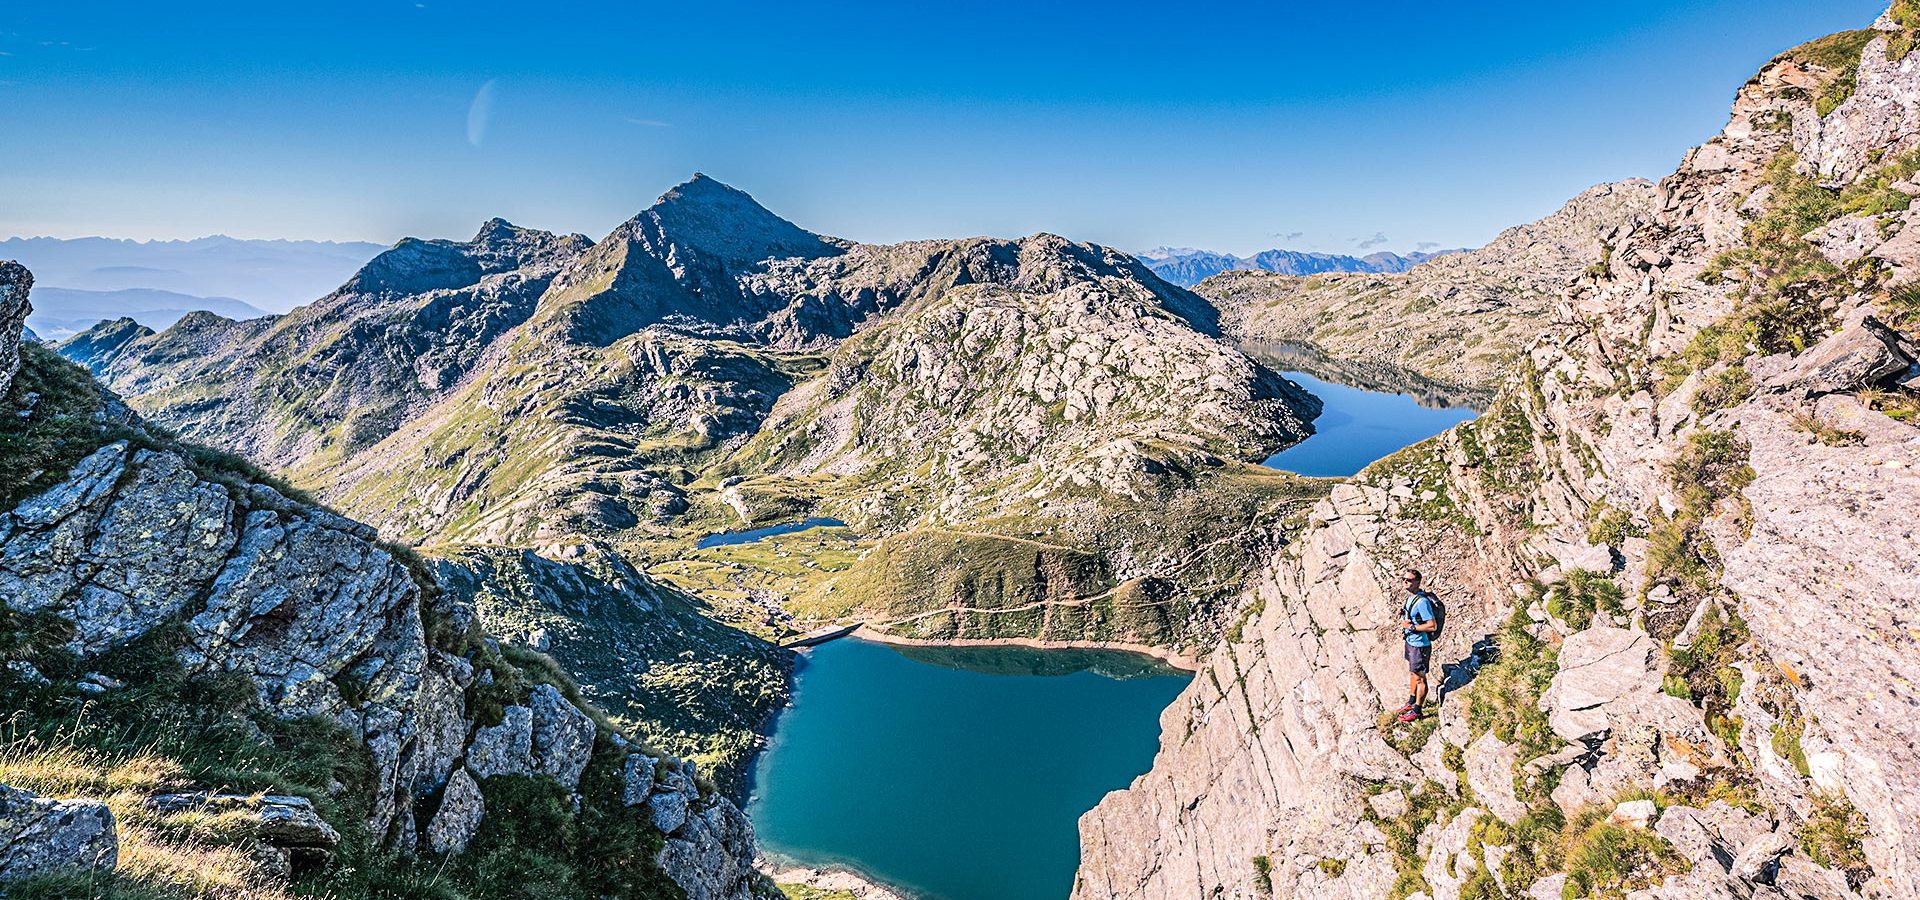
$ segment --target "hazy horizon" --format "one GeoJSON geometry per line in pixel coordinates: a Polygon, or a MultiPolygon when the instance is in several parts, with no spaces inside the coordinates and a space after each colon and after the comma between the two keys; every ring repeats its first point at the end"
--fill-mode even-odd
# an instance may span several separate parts
{"type": "Polygon", "coordinates": [[[1199,17],[1148,4],[1116,4],[1101,16],[1041,5],[1014,18],[863,2],[826,8],[593,5],[531,18],[492,4],[357,2],[308,11],[205,4],[188,7],[27,5],[0,32],[0,99],[25,123],[0,150],[0,234],[181,240],[207,235],[390,244],[402,237],[465,237],[494,215],[539,229],[601,236],[697,170],[747,191],[777,213],[812,231],[867,242],[1047,231],[1119,248],[1192,247],[1245,256],[1271,247],[1352,255],[1482,245],[1505,227],[1540,218],[1594,183],[1660,175],[1724,122],[1727,99],[1763,61],[1811,36],[1859,26],[1881,10],[1880,0],[1665,3],[1636,0],[1603,8],[1495,4],[1400,9],[1236,6],[1199,17]]]}

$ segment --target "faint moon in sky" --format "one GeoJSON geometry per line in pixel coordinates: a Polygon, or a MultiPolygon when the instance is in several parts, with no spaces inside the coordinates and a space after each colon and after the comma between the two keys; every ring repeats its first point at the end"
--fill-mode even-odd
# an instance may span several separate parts
{"type": "Polygon", "coordinates": [[[467,138],[470,144],[476,147],[480,146],[488,127],[492,112],[495,86],[497,79],[490,79],[479,88],[471,102],[467,118],[467,138]]]}

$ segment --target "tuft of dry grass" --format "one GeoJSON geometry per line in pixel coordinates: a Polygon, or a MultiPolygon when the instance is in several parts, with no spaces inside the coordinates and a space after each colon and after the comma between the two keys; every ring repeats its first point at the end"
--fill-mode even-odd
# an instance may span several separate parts
{"type": "Polygon", "coordinates": [[[118,866],[112,873],[80,872],[34,879],[13,888],[8,896],[28,900],[108,898],[115,900],[292,900],[284,884],[275,881],[252,855],[252,820],[243,814],[193,811],[161,815],[146,805],[149,795],[186,788],[190,783],[178,762],[147,750],[115,754],[62,744],[57,739],[37,741],[12,740],[0,746],[0,782],[53,798],[94,800],[105,803],[114,814],[119,844],[118,866]]]}

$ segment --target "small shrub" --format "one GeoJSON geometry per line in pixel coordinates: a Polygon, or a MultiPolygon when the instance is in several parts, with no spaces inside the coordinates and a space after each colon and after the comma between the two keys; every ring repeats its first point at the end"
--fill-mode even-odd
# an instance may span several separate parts
{"type": "Polygon", "coordinates": [[[1557,651],[1529,633],[1525,611],[1517,608],[1498,635],[1500,655],[1497,660],[1482,667],[1467,691],[1467,717],[1471,731],[1475,736],[1490,730],[1503,741],[1520,745],[1522,761],[1551,752],[1559,746],[1545,715],[1539,708],[1539,699],[1557,672],[1557,651]]]}
{"type": "Polygon", "coordinates": [[[1816,794],[1812,797],[1813,808],[1801,830],[1801,846],[1811,859],[1821,865],[1854,873],[1869,869],[1863,847],[1866,825],[1865,817],[1841,794],[1816,794]]]}
{"type": "Polygon", "coordinates": [[[1567,573],[1563,584],[1552,590],[1546,605],[1549,613],[1566,622],[1577,630],[1583,630],[1591,625],[1597,612],[1613,615],[1625,615],[1624,593],[1617,583],[1608,575],[1587,570],[1574,570],[1567,573]]]}
{"type": "Polygon", "coordinates": [[[1317,866],[1321,872],[1331,879],[1339,879],[1344,873],[1347,866],[1347,860],[1343,858],[1324,858],[1318,861],[1317,866]]]}
{"type": "Polygon", "coordinates": [[[1590,508],[1588,514],[1589,527],[1587,537],[1589,543],[1595,545],[1620,546],[1629,537],[1645,537],[1645,530],[1632,524],[1632,516],[1627,510],[1615,508],[1604,502],[1590,508]]]}
{"type": "Polygon", "coordinates": [[[1868,407],[1898,421],[1910,424],[1920,424],[1920,394],[1903,390],[1891,390],[1869,389],[1858,392],[1858,399],[1868,407]]]}
{"type": "Polygon", "coordinates": [[[1814,413],[1807,411],[1797,411],[1791,415],[1791,421],[1794,426],[1813,435],[1821,444],[1834,447],[1855,446],[1864,443],[1864,436],[1858,431],[1838,428],[1825,423],[1814,413]]]}
{"type": "Polygon", "coordinates": [[[1810,776],[1810,767],[1801,744],[1804,733],[1804,725],[1796,719],[1788,718],[1775,723],[1771,734],[1770,747],[1775,754],[1785,759],[1804,777],[1810,776]]]}
{"type": "Polygon", "coordinates": [[[1692,407],[1697,414],[1703,415],[1737,405],[1753,395],[1754,385],[1752,377],[1742,365],[1732,365],[1704,379],[1698,392],[1693,399],[1692,407]]]}
{"type": "Polygon", "coordinates": [[[1723,613],[1718,603],[1711,603],[1703,617],[1700,629],[1689,648],[1673,650],[1669,661],[1668,692],[1672,692],[1674,678],[1684,685],[1687,698],[1703,709],[1708,726],[1723,737],[1731,737],[1730,744],[1738,745],[1738,721],[1729,717],[1743,686],[1743,678],[1734,664],[1751,636],[1747,625],[1737,614],[1723,613]]]}
{"type": "Polygon", "coordinates": [[[1273,888],[1271,876],[1272,870],[1272,863],[1270,857],[1265,855],[1260,855],[1252,858],[1255,886],[1257,891],[1263,895],[1271,895],[1273,888]]]}
{"type": "Polygon", "coordinates": [[[1890,7],[1889,14],[1893,21],[1902,30],[1889,37],[1886,49],[1887,58],[1896,61],[1903,60],[1916,46],[1920,46],[1920,3],[1915,0],[1899,0],[1890,7]]]}
{"type": "Polygon", "coordinates": [[[10,510],[21,501],[60,482],[79,460],[113,439],[94,418],[103,408],[103,398],[87,370],[36,344],[21,343],[21,364],[7,394],[0,398],[0,511],[10,510]],[[27,417],[14,414],[24,407],[28,394],[40,395],[27,417]]]}
{"type": "Polygon", "coordinates": [[[1569,826],[1572,830],[1565,855],[1568,879],[1565,897],[1620,899],[1632,891],[1659,884],[1666,876],[1687,871],[1688,864],[1667,841],[1651,831],[1615,824],[1607,820],[1605,810],[1595,810],[1569,826]]]}

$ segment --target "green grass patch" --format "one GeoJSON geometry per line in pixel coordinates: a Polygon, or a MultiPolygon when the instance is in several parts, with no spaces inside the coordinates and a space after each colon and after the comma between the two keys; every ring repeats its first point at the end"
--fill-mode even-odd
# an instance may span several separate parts
{"type": "Polygon", "coordinates": [[[1549,613],[1567,623],[1575,630],[1584,630],[1592,624],[1596,613],[1625,615],[1624,593],[1618,584],[1607,574],[1585,570],[1573,570],[1566,573],[1563,583],[1547,589],[1545,605],[1549,613]]]}
{"type": "Polygon", "coordinates": [[[1816,794],[1813,798],[1813,807],[1801,830],[1801,847],[1815,863],[1855,874],[1862,873],[1870,869],[1862,845],[1868,829],[1865,817],[1841,794],[1816,794]]]}
{"type": "Polygon", "coordinates": [[[1558,651],[1528,632],[1529,621],[1520,603],[1498,634],[1499,659],[1482,667],[1466,691],[1468,727],[1475,736],[1491,730],[1500,740],[1519,746],[1521,762],[1558,750],[1558,742],[1538,701],[1558,670],[1558,651]]]}

